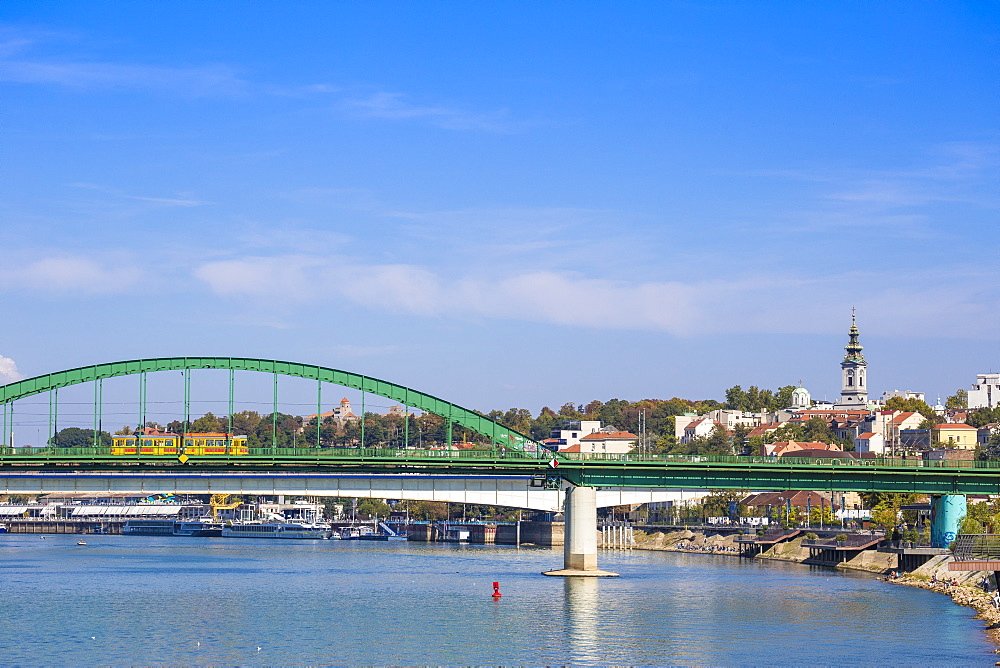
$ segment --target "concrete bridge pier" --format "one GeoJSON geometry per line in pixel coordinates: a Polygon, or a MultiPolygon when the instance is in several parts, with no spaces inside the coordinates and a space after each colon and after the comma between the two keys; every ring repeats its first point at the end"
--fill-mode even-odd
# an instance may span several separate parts
{"type": "Polygon", "coordinates": [[[959,529],[959,525],[967,512],[967,500],[965,495],[931,495],[931,541],[932,547],[946,549],[954,541],[959,529]]]}
{"type": "Polygon", "coordinates": [[[596,489],[592,487],[569,487],[565,493],[565,510],[564,568],[543,573],[547,575],[569,577],[617,577],[619,574],[597,569],[597,502],[596,489]]]}

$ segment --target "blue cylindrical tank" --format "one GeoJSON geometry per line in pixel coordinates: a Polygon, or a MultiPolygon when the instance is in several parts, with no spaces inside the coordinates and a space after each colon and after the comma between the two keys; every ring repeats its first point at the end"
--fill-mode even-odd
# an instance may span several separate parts
{"type": "Polygon", "coordinates": [[[933,547],[946,548],[954,541],[959,529],[959,524],[965,516],[967,511],[967,501],[965,495],[933,495],[931,503],[931,542],[933,547]]]}

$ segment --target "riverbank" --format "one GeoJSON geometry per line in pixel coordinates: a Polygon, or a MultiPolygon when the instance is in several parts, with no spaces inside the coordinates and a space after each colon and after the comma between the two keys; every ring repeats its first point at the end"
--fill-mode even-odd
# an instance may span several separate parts
{"type": "MultiPolygon", "coordinates": [[[[987,593],[978,586],[986,574],[981,572],[950,572],[947,565],[953,558],[949,555],[939,555],[912,572],[896,578],[884,578],[889,583],[921,588],[950,596],[954,603],[977,610],[976,618],[984,622],[988,638],[995,647],[995,652],[1000,654],[1000,611],[992,603],[992,592],[987,593]]],[[[652,533],[636,531],[634,549],[707,554],[718,556],[739,556],[740,552],[735,535],[708,534],[686,530],[652,533]]],[[[833,565],[810,561],[810,549],[802,546],[802,536],[783,543],[779,543],[753,558],[761,560],[823,565],[843,570],[859,571],[877,574],[889,574],[897,568],[896,555],[866,550],[848,561],[833,565]]]]}
{"type": "Polygon", "coordinates": [[[957,604],[972,608],[977,612],[975,618],[983,621],[989,638],[997,647],[996,652],[1000,654],[1000,611],[993,605],[992,592],[985,592],[979,585],[985,576],[992,575],[982,572],[953,572],[948,570],[948,563],[954,559],[949,555],[942,555],[933,558],[912,572],[887,580],[888,583],[921,588],[947,595],[957,604]]]}
{"type": "MultiPolygon", "coordinates": [[[[634,549],[710,554],[721,556],[740,556],[739,545],[736,541],[737,535],[709,534],[687,530],[648,533],[636,530],[634,549]]],[[[802,546],[803,536],[776,544],[760,554],[756,555],[755,559],[830,566],[838,569],[880,574],[885,574],[898,567],[897,555],[893,554],[879,553],[871,550],[864,551],[847,561],[835,564],[829,564],[810,559],[810,549],[802,546]]]]}

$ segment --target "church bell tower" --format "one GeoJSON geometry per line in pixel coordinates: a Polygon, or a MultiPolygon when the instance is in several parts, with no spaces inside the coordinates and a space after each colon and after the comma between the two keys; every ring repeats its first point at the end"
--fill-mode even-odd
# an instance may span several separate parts
{"type": "Polygon", "coordinates": [[[849,342],[845,348],[846,354],[841,364],[842,370],[842,389],[840,401],[835,405],[839,408],[862,409],[866,408],[868,402],[867,381],[866,375],[867,364],[862,353],[863,348],[859,341],[859,332],[857,327],[855,315],[852,311],[852,323],[849,333],[849,342]]]}

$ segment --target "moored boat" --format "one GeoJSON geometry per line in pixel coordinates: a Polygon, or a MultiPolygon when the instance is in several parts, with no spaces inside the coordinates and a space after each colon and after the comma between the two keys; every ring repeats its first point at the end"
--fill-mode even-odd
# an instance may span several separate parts
{"type": "Polygon", "coordinates": [[[222,535],[224,525],[222,522],[216,521],[209,517],[204,517],[197,520],[179,521],[175,521],[173,529],[173,535],[181,536],[216,537],[222,535]]]}
{"type": "Polygon", "coordinates": [[[172,519],[138,519],[126,521],[122,529],[122,535],[173,535],[175,521],[172,519]]]}
{"type": "Polygon", "coordinates": [[[318,523],[269,521],[271,522],[250,522],[227,525],[222,528],[221,536],[225,537],[248,538],[299,539],[326,539],[330,533],[329,525],[318,523]]]}

